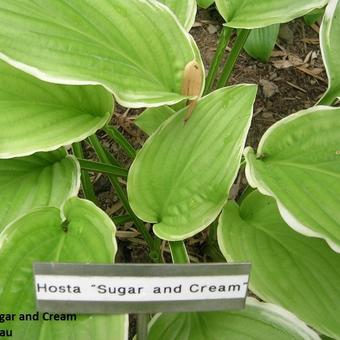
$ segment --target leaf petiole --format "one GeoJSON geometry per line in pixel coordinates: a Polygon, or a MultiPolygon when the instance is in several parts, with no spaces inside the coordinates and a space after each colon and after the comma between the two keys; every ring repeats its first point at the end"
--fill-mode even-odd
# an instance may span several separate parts
{"type": "Polygon", "coordinates": [[[224,26],[222,30],[217,48],[212,61],[206,81],[206,87],[205,85],[204,95],[208,94],[212,89],[213,85],[219,66],[220,65],[226,48],[230,40],[233,30],[232,28],[225,26],[224,26]]]}
{"type": "Polygon", "coordinates": [[[109,174],[111,174],[118,177],[122,177],[126,178],[128,174],[128,170],[125,169],[114,165],[98,162],[96,162],[84,159],[78,159],[81,169],[91,171],[104,173],[109,174]]]}
{"type": "Polygon", "coordinates": [[[190,263],[190,260],[185,246],[184,241],[170,241],[169,244],[173,263],[181,264],[186,263],[190,263]]]}
{"type": "Polygon", "coordinates": [[[220,78],[217,83],[217,88],[221,88],[227,85],[228,81],[229,80],[237,60],[249,35],[251,31],[252,30],[243,29],[238,31],[238,35],[233,46],[231,51],[225,64],[220,78]]]}

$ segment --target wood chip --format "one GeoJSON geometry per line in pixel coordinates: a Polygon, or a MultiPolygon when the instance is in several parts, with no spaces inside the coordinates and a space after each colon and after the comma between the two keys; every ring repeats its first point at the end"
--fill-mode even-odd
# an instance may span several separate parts
{"type": "Polygon", "coordinates": [[[308,92],[304,89],[295,84],[291,83],[292,82],[287,81],[287,84],[300,91],[304,93],[306,93],[308,92]]]}
{"type": "Polygon", "coordinates": [[[305,38],[301,39],[301,41],[307,44],[312,45],[319,45],[319,39],[317,38],[305,38]]]}
{"type": "Polygon", "coordinates": [[[264,110],[264,107],[260,107],[260,109],[259,107],[253,115],[253,118],[257,116],[259,114],[264,110]]]}
{"type": "Polygon", "coordinates": [[[308,63],[312,58],[312,55],[313,51],[310,51],[306,56],[304,60],[304,64],[308,63]]]}
{"type": "Polygon", "coordinates": [[[289,54],[288,59],[292,64],[294,66],[300,66],[304,64],[304,61],[299,57],[295,55],[291,54],[289,54]]]}
{"type": "Polygon", "coordinates": [[[316,32],[319,33],[320,29],[320,27],[318,25],[314,24],[313,23],[310,27],[316,32]]]}
{"type": "Polygon", "coordinates": [[[107,214],[110,215],[114,214],[116,212],[122,208],[123,206],[121,202],[122,201],[118,201],[109,208],[106,211],[107,214]]]}
{"type": "Polygon", "coordinates": [[[139,234],[138,232],[126,231],[117,231],[116,233],[116,237],[121,238],[134,238],[138,236],[139,234]]]}
{"type": "Polygon", "coordinates": [[[270,119],[273,120],[274,118],[274,113],[269,111],[264,112],[262,113],[262,117],[266,119],[270,119]]]}
{"type": "Polygon", "coordinates": [[[317,79],[326,84],[328,83],[327,80],[326,80],[320,76],[319,76],[315,74],[310,70],[302,66],[300,67],[295,67],[299,70],[317,79]]]}
{"type": "MultiPolygon", "coordinates": [[[[299,66],[304,65],[304,61],[298,56],[293,54],[287,54],[285,51],[284,56],[285,58],[284,58],[280,60],[273,60],[271,61],[274,67],[278,69],[286,69],[295,66],[299,66]],[[288,60],[286,57],[288,56],[288,60]]],[[[312,55],[311,53],[310,57],[312,55]]]]}
{"type": "Polygon", "coordinates": [[[273,50],[271,56],[274,57],[282,57],[287,55],[287,53],[283,51],[273,50]]]}
{"type": "Polygon", "coordinates": [[[314,75],[318,75],[322,73],[323,71],[324,73],[324,69],[322,68],[314,68],[310,70],[314,75]]]}
{"type": "Polygon", "coordinates": [[[208,33],[211,34],[215,34],[218,30],[217,26],[210,24],[209,24],[207,28],[208,33]]]}
{"type": "Polygon", "coordinates": [[[286,69],[291,67],[294,65],[288,60],[273,60],[272,62],[273,66],[277,69],[286,69]]]}
{"type": "Polygon", "coordinates": [[[286,50],[283,46],[276,42],[276,44],[275,45],[280,48],[281,52],[282,50],[287,56],[287,51],[286,50]]]}
{"type": "Polygon", "coordinates": [[[262,78],[259,82],[262,87],[264,96],[267,98],[271,98],[273,96],[277,93],[279,92],[279,90],[278,86],[274,83],[270,81],[263,79],[262,78]]]}
{"type": "Polygon", "coordinates": [[[218,25],[219,23],[218,21],[214,20],[200,19],[202,20],[199,20],[200,23],[205,24],[213,24],[218,25]]]}

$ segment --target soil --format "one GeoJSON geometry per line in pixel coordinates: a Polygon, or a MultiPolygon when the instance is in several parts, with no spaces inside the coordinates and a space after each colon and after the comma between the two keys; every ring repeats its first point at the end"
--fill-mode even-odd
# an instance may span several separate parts
{"type": "MultiPolygon", "coordinates": [[[[240,55],[229,84],[249,83],[258,84],[259,89],[255,105],[251,129],[248,136],[247,145],[256,148],[261,137],[267,129],[277,121],[297,111],[314,106],[327,87],[327,79],[320,52],[318,35],[319,25],[307,26],[301,18],[287,24],[281,25],[279,38],[268,64],[254,60],[244,52],[240,55]]],[[[190,33],[193,35],[200,49],[207,72],[214,54],[223,22],[215,10],[199,11],[196,22],[190,33]]],[[[121,225],[117,225],[118,231],[117,235],[119,249],[116,262],[141,263],[150,263],[147,246],[131,222],[121,225]]],[[[129,140],[136,148],[140,148],[147,137],[134,124],[132,119],[143,110],[127,110],[117,105],[112,122],[129,140]]],[[[223,261],[215,242],[208,242],[208,230],[203,232],[186,241],[191,261],[196,262],[223,261]]],[[[107,177],[103,175],[96,175],[93,179],[100,206],[111,216],[117,216],[125,214],[121,204],[112,189],[107,177]]],[[[103,133],[99,135],[104,144],[118,160],[123,165],[128,167],[132,161],[103,133]]],[[[231,192],[231,198],[239,197],[246,185],[245,175],[241,172],[231,192]]],[[[162,245],[164,260],[170,262],[169,251],[165,244],[162,245]]],[[[88,146],[87,157],[96,158],[88,146]]]]}

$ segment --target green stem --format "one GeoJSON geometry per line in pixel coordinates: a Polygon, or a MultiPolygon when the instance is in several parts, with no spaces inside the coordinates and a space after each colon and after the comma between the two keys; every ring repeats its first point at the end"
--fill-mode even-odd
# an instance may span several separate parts
{"type": "Polygon", "coordinates": [[[177,263],[181,264],[186,263],[190,263],[190,262],[186,249],[185,245],[183,241],[170,241],[169,244],[171,252],[173,263],[177,263]]]}
{"type": "Polygon", "coordinates": [[[132,220],[130,215],[122,215],[120,216],[113,216],[112,219],[114,223],[114,224],[119,225],[129,222],[131,222],[131,220],[132,220]]]}
{"type": "Polygon", "coordinates": [[[243,30],[239,30],[237,37],[228,58],[222,71],[222,73],[220,79],[219,79],[217,84],[217,88],[221,88],[227,85],[229,79],[231,75],[237,60],[249,35],[251,31],[252,30],[241,29],[243,30]]]}
{"type": "Polygon", "coordinates": [[[218,224],[218,220],[214,220],[216,221],[212,222],[209,228],[208,243],[214,244],[217,240],[217,232],[218,224]]]}
{"type": "Polygon", "coordinates": [[[116,143],[122,147],[129,156],[130,158],[134,159],[136,155],[136,151],[134,148],[122,134],[115,128],[107,125],[103,129],[116,143]]]}
{"type": "MultiPolygon", "coordinates": [[[[89,177],[88,171],[82,169],[81,174],[81,178],[82,188],[85,198],[91,201],[97,205],[98,205],[97,197],[96,197],[93,186],[91,182],[90,175],[89,177]]],[[[82,148],[81,143],[73,143],[72,146],[73,154],[78,158],[84,158],[84,154],[82,148]]]]}
{"type": "Polygon", "coordinates": [[[241,194],[238,200],[237,201],[237,202],[240,206],[241,204],[248,195],[256,189],[253,188],[249,185],[247,185],[247,186],[241,194]]]}
{"type": "Polygon", "coordinates": [[[187,101],[185,100],[183,100],[175,104],[171,105],[171,108],[176,112],[177,112],[185,107],[186,107],[186,103],[187,101]]]}
{"type": "Polygon", "coordinates": [[[244,169],[246,167],[246,163],[247,164],[245,159],[242,159],[240,164],[239,171],[244,169]]]}
{"type": "Polygon", "coordinates": [[[316,105],[321,105],[330,106],[335,102],[336,98],[334,95],[331,91],[327,91],[325,94],[316,105]]]}
{"type": "Polygon", "coordinates": [[[211,91],[219,66],[220,65],[226,48],[230,40],[231,35],[233,31],[233,29],[229,27],[225,26],[224,26],[221,33],[216,51],[212,61],[206,81],[205,89],[204,91],[204,95],[208,94],[211,91]]]}
{"type": "Polygon", "coordinates": [[[107,163],[115,166],[123,168],[123,165],[115,158],[114,157],[105,147],[104,150],[104,151],[106,155],[107,161],[108,159],[107,163]]]}
{"type": "Polygon", "coordinates": [[[214,222],[212,222],[209,228],[209,233],[208,238],[206,244],[204,248],[204,254],[208,256],[213,262],[224,262],[225,260],[219,249],[217,237],[218,222],[217,218],[214,222]]]}
{"type": "Polygon", "coordinates": [[[111,174],[119,177],[123,177],[126,178],[128,174],[127,170],[120,167],[104,163],[96,162],[91,161],[83,159],[78,159],[78,161],[82,169],[85,170],[104,173],[111,174]]]}
{"type": "Polygon", "coordinates": [[[136,340],[147,340],[148,332],[148,323],[149,319],[148,314],[137,314],[137,329],[136,340]]]}
{"type": "MultiPolygon", "coordinates": [[[[150,253],[154,261],[160,262],[161,260],[160,250],[157,246],[157,243],[152,237],[149,233],[144,224],[134,213],[130,205],[126,194],[122,188],[117,178],[111,174],[107,174],[108,177],[118,197],[122,203],[124,208],[131,217],[138,231],[140,232],[147,243],[150,249],[150,253]]],[[[100,143],[96,135],[91,135],[88,139],[100,160],[101,162],[110,164],[110,159],[107,155],[106,151],[100,143]]]]}

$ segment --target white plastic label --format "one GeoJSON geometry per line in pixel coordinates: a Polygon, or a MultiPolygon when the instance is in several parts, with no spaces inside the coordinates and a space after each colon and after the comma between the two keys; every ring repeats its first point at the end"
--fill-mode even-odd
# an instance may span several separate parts
{"type": "Polygon", "coordinates": [[[242,309],[245,305],[250,269],[250,263],[194,264],[90,264],[34,263],[36,297],[38,310],[43,311],[63,313],[101,314],[176,312],[231,310],[242,309]]]}
{"type": "Polygon", "coordinates": [[[55,276],[51,275],[35,275],[35,282],[36,294],[38,300],[86,301],[115,301],[119,302],[160,301],[203,300],[245,298],[247,291],[248,279],[248,275],[218,276],[160,277],[135,277],[131,276],[125,277],[76,276],[62,275],[55,276]]]}

